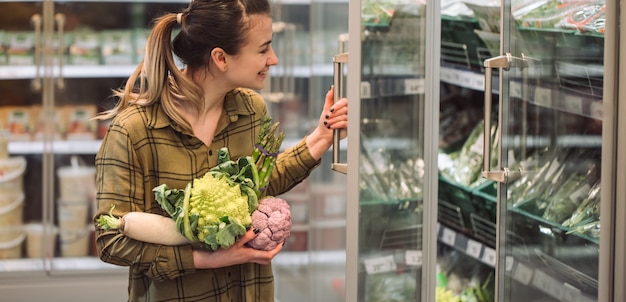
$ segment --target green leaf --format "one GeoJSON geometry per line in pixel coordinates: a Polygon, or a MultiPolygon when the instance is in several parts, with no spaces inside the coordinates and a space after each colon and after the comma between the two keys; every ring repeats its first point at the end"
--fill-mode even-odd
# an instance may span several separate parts
{"type": "Polygon", "coordinates": [[[228,247],[233,245],[238,238],[246,232],[246,228],[234,218],[227,222],[220,229],[216,235],[216,240],[219,245],[223,247],[228,247]]]}
{"type": "Polygon", "coordinates": [[[166,184],[162,184],[162,185],[155,187],[153,191],[155,195],[155,199],[160,206],[172,217],[177,217],[181,210],[184,200],[185,190],[173,189],[170,190],[166,184]]]}

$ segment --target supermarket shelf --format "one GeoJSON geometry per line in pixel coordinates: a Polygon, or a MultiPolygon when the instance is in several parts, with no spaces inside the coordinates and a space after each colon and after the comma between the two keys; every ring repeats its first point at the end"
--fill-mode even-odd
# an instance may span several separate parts
{"type": "Polygon", "coordinates": [[[31,258],[9,259],[4,259],[0,260],[0,272],[30,272],[45,271],[46,269],[50,269],[61,272],[66,271],[76,272],[87,271],[95,271],[102,272],[107,270],[114,271],[126,271],[118,266],[117,266],[103,262],[98,257],[68,257],[66,258],[55,258],[51,260],[45,260],[42,258],[31,258]]]}
{"type": "MultiPolygon", "coordinates": [[[[297,4],[308,5],[313,2],[318,3],[347,3],[348,0],[277,0],[273,2],[276,4],[297,4]]],[[[109,0],[106,2],[137,3],[179,3],[188,4],[190,0],[109,0]]],[[[63,3],[80,2],[100,2],[103,0],[55,0],[55,2],[63,3]]],[[[24,0],[23,2],[41,2],[41,0],[24,0]]],[[[8,1],[4,0],[2,1],[8,1]]]]}
{"type": "MultiPolygon", "coordinates": [[[[595,299],[586,295],[579,289],[574,286],[556,278],[547,273],[542,269],[533,267],[533,266],[512,256],[507,256],[505,269],[508,275],[525,285],[532,286],[561,301],[594,302],[595,299]]],[[[442,243],[466,254],[493,268],[496,266],[496,251],[495,249],[444,225],[438,224],[438,240],[442,243]]]]}
{"type": "MultiPolygon", "coordinates": [[[[128,77],[135,69],[137,65],[67,65],[63,67],[63,78],[99,78],[122,77],[128,77]]],[[[34,66],[0,66],[0,79],[4,80],[21,79],[31,79],[35,78],[36,70],[34,66]]],[[[313,76],[332,76],[333,69],[332,64],[321,64],[313,66],[297,66],[288,74],[298,78],[307,78],[313,76]]],[[[284,68],[276,67],[270,71],[273,76],[282,76],[285,72],[284,68]]],[[[59,77],[59,68],[53,68],[53,76],[59,77]]]]}
{"type": "Polygon", "coordinates": [[[53,141],[50,146],[46,146],[43,141],[14,141],[9,143],[8,150],[10,154],[39,154],[44,153],[44,150],[51,149],[47,151],[59,154],[96,154],[101,144],[101,140],[89,140],[85,141],[53,141]]]}
{"type": "MultiPolygon", "coordinates": [[[[78,140],[74,141],[53,141],[50,146],[45,146],[44,142],[40,141],[13,141],[9,143],[8,150],[10,154],[40,154],[44,153],[44,150],[58,154],[95,154],[99,149],[101,144],[101,140],[78,140]]],[[[283,149],[294,146],[301,139],[286,139],[282,145],[283,149]]],[[[342,151],[347,149],[347,141],[343,141],[340,147],[342,151]]]]}
{"type": "Polygon", "coordinates": [[[372,81],[362,81],[360,86],[361,96],[362,99],[371,99],[379,97],[411,95],[418,95],[426,93],[424,85],[425,81],[424,78],[406,77],[400,77],[392,78],[391,76],[387,78],[379,79],[372,81]]]}
{"type": "MultiPolygon", "coordinates": [[[[585,93],[583,87],[578,86],[579,89],[574,89],[570,87],[555,87],[535,86],[530,88],[529,94],[527,101],[533,104],[596,119],[601,120],[603,113],[601,96],[597,95],[597,89],[593,90],[594,87],[587,87],[591,92],[585,93]]],[[[484,91],[485,81],[484,74],[480,72],[443,66],[442,65],[440,73],[440,81],[461,87],[479,91],[484,91]]],[[[521,82],[512,81],[509,88],[511,97],[516,98],[523,98],[523,93],[521,82]]],[[[493,93],[499,93],[499,89],[495,83],[498,83],[498,78],[494,75],[493,82],[493,93]]],[[[570,65],[568,69],[574,69],[570,65]]]]}

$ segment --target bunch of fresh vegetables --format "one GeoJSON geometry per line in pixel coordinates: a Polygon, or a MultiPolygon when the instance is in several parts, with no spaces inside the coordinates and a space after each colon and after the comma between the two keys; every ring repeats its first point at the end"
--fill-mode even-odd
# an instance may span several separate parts
{"type": "MultiPolygon", "coordinates": [[[[212,250],[229,247],[252,225],[259,202],[264,197],[269,205],[275,197],[265,197],[265,190],[275,163],[277,154],[284,139],[284,132],[278,132],[278,123],[271,124],[271,118],[265,117],[262,121],[258,142],[252,155],[239,158],[236,162],[231,159],[227,148],[220,149],[218,153],[218,164],[201,177],[195,179],[183,189],[170,189],[165,183],[154,188],[155,199],[171,218],[155,214],[140,212],[130,212],[119,218],[115,217],[111,214],[99,217],[97,221],[101,229],[118,229],[129,237],[146,242],[173,245],[195,243],[212,250]]],[[[290,214],[285,216],[284,211],[290,212],[288,207],[268,207],[261,210],[270,217],[274,217],[272,211],[277,210],[283,218],[288,217],[288,223],[280,222],[280,227],[275,231],[278,235],[278,229],[283,229],[282,234],[289,233],[284,231],[284,227],[291,228],[290,214]]],[[[269,241],[265,245],[257,243],[254,247],[260,249],[269,249],[269,241]]],[[[271,238],[284,240],[285,236],[276,236],[271,238]]],[[[264,226],[271,227],[265,222],[264,226]]]]}

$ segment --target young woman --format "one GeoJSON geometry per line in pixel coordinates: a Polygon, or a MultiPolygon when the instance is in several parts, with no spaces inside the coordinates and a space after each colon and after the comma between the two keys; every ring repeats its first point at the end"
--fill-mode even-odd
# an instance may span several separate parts
{"type": "MultiPolygon", "coordinates": [[[[272,21],[269,2],[265,0],[193,0],[182,13],[169,13],[157,19],[147,41],[144,61],[129,78],[124,88],[115,92],[120,102],[97,118],[113,120],[96,158],[98,210],[95,217],[105,214],[114,206],[113,216],[121,216],[128,211],[141,211],[166,215],[154,198],[152,188],[164,183],[173,188],[183,188],[188,182],[203,175],[216,164],[218,149],[228,147],[233,158],[251,154],[258,134],[261,118],[268,113],[263,99],[254,91],[262,88],[270,67],[277,64],[278,60],[272,48],[272,21]],[[173,28],[181,28],[180,33],[171,41],[171,35],[173,28]],[[173,54],[183,63],[184,69],[177,68],[173,54]]],[[[261,251],[244,246],[257,235],[251,229],[232,247],[215,251],[195,249],[190,245],[166,246],[137,241],[127,237],[117,231],[98,230],[96,239],[99,256],[105,262],[129,267],[129,301],[274,301],[274,288],[271,261],[281,250],[282,244],[270,251],[261,251]]],[[[269,195],[278,195],[287,191],[307,177],[319,165],[322,155],[332,146],[333,130],[347,128],[347,99],[342,99],[334,104],[332,87],[327,94],[318,125],[298,143],[280,154],[270,180],[269,195]]]]}

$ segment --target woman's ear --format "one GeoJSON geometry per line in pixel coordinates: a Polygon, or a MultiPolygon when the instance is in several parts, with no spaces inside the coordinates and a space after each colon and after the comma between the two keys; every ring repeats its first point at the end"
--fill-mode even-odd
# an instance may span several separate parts
{"type": "Polygon", "coordinates": [[[227,62],[227,55],[224,50],[218,47],[215,47],[211,52],[211,57],[215,65],[218,69],[222,71],[226,71],[227,67],[226,68],[227,62]]]}

